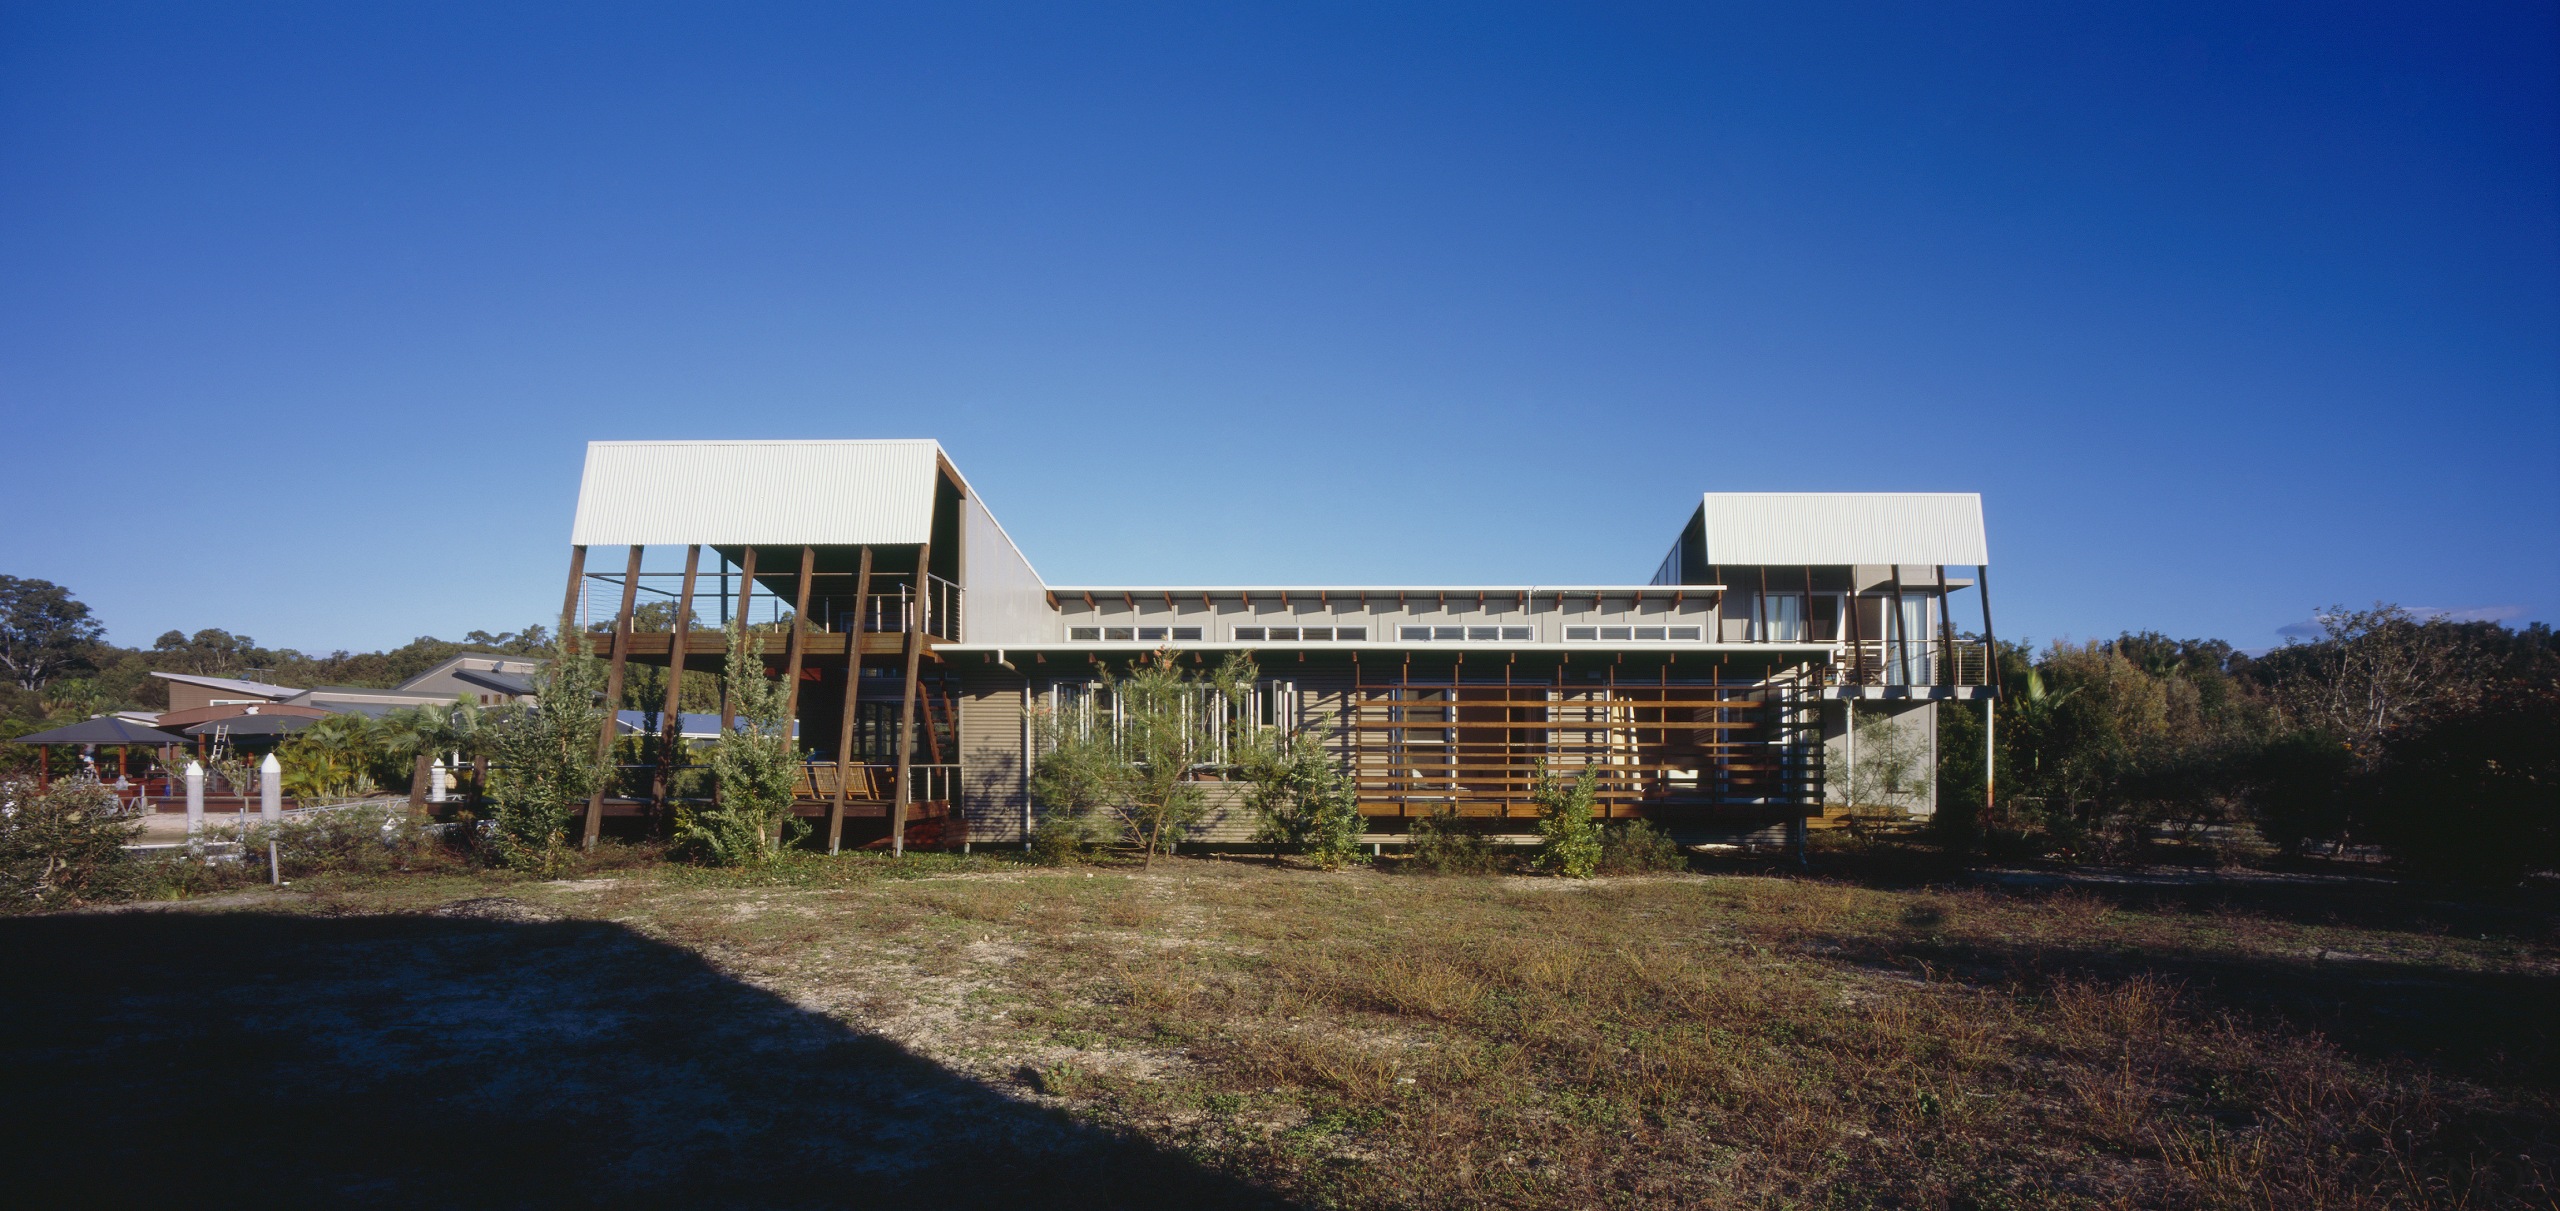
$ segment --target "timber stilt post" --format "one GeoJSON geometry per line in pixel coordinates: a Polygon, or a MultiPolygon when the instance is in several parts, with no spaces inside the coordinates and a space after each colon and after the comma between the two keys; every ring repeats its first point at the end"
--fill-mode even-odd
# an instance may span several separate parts
{"type": "Polygon", "coordinates": [[[566,640],[577,627],[577,614],[581,593],[587,547],[583,545],[573,545],[564,606],[559,623],[559,639],[566,640]]]}
{"type": "Polygon", "coordinates": [[[1987,565],[1977,565],[1977,587],[1983,615],[1983,636],[1986,653],[1986,682],[1990,688],[1990,695],[1985,701],[1985,827],[1991,824],[1996,803],[1996,758],[1995,735],[1997,703],[2004,695],[1997,645],[1993,630],[1991,609],[1988,598],[1987,565]]]}
{"type": "Polygon", "coordinates": [[[892,856],[903,856],[905,830],[913,792],[911,763],[920,660],[924,644],[923,618],[931,545],[929,541],[918,548],[914,580],[917,590],[904,618],[906,629],[905,662],[897,756],[895,800],[893,804],[890,841],[892,856]]]}
{"type": "MultiPolygon", "coordinates": [[[[750,627],[756,560],[756,549],[750,544],[743,549],[740,565],[740,588],[735,617],[739,629],[743,635],[750,627]]],[[[725,663],[722,672],[721,729],[724,735],[734,728],[735,710],[726,679],[727,675],[725,663]]]]}
{"type": "Polygon", "coordinates": [[[670,807],[675,756],[682,746],[681,693],[701,546],[697,544],[688,547],[680,594],[672,626],[666,687],[662,707],[661,740],[653,788],[653,808],[663,817],[670,807]]]}
{"type": "Polygon", "coordinates": [[[814,566],[815,547],[803,546],[801,550],[792,624],[789,636],[785,673],[786,689],[786,707],[783,723],[787,738],[796,719],[799,680],[806,644],[806,615],[814,566]]]}
{"type": "MultiPolygon", "coordinates": [[[[640,571],[645,547],[639,544],[631,544],[614,632],[605,695],[605,710],[597,748],[599,764],[610,758],[617,730],[619,710],[640,571]]],[[[582,847],[591,849],[598,839],[607,784],[601,782],[590,800],[583,830],[582,847]]],[[[614,776],[608,765],[607,780],[614,776]]]]}
{"type": "Polygon", "coordinates": [[[847,639],[846,682],[836,755],[838,770],[829,816],[827,851],[831,855],[839,852],[850,778],[855,768],[852,757],[860,692],[861,646],[872,565],[872,548],[866,544],[860,550],[852,618],[847,639]]]}

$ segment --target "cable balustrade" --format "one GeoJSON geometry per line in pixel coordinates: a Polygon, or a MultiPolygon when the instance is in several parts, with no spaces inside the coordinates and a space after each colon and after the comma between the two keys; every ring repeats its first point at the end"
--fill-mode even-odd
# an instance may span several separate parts
{"type": "Polygon", "coordinates": [[[1991,649],[1982,641],[1941,639],[1933,641],[1868,640],[1839,642],[1826,684],[1847,687],[1983,687],[1993,685],[1991,649]]]}

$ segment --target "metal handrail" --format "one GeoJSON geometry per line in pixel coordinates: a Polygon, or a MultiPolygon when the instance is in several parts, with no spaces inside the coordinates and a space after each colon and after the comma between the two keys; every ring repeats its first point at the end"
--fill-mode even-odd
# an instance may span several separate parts
{"type": "Polygon", "coordinates": [[[920,602],[911,583],[900,583],[893,592],[873,593],[862,602],[861,617],[865,634],[897,634],[907,631],[911,609],[918,611],[922,631],[937,638],[957,642],[963,637],[961,626],[965,593],[959,585],[939,576],[927,574],[925,592],[920,602]]]}
{"type": "Polygon", "coordinates": [[[1836,656],[1829,670],[1828,685],[1848,686],[1980,687],[1992,684],[1990,645],[1975,639],[1955,642],[1935,641],[1842,640],[1836,646],[1836,656]]]}

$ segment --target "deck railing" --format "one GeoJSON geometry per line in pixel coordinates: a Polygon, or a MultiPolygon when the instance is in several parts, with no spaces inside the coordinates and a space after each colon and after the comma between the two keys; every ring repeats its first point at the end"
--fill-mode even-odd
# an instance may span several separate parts
{"type": "Polygon", "coordinates": [[[959,585],[938,576],[927,575],[925,593],[920,598],[911,584],[899,584],[893,592],[871,594],[865,601],[862,610],[862,626],[866,633],[902,633],[907,630],[910,612],[920,611],[921,631],[939,638],[956,642],[961,640],[964,594],[959,585]]]}
{"type": "MultiPolygon", "coordinates": [[[[797,797],[832,800],[839,782],[846,784],[848,802],[894,802],[896,785],[896,766],[890,763],[843,763],[827,761],[806,762],[796,793],[797,797]]],[[[958,785],[959,767],[955,764],[910,763],[912,802],[950,802],[958,785]]]]}
{"type": "Polygon", "coordinates": [[[1990,646],[1978,640],[1933,641],[1842,641],[1838,646],[1839,657],[1831,665],[1830,684],[1836,686],[1873,687],[1981,687],[1993,684],[1990,646]]]}

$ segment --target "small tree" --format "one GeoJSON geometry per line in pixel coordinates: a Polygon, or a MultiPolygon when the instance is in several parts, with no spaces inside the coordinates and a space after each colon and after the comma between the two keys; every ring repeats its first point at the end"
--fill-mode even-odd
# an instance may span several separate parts
{"type": "Polygon", "coordinates": [[[2316,616],[2323,635],[2317,643],[2286,646],[2262,661],[2275,672],[2276,700],[2295,725],[2342,738],[2362,763],[2378,760],[2386,735],[2433,709],[2463,710],[2479,697],[2487,670],[2483,659],[2452,624],[2422,621],[2397,605],[2379,603],[2367,611],[2334,605],[2316,616]]]}
{"type": "Polygon", "coordinates": [[[488,727],[489,749],[499,765],[492,783],[495,852],[502,863],[518,869],[554,874],[567,861],[569,823],[604,783],[608,765],[597,757],[598,739],[607,718],[601,699],[602,671],[586,641],[563,620],[552,660],[534,677],[536,702],[500,709],[488,727]]]}
{"type": "MultiPolygon", "coordinates": [[[[412,768],[409,800],[413,807],[423,803],[429,788],[432,764],[446,753],[484,763],[487,758],[486,712],[467,698],[457,698],[453,703],[439,706],[420,706],[387,714],[382,721],[382,741],[392,756],[409,758],[412,768]]],[[[448,772],[458,776],[458,768],[448,772]]]]}
{"type": "Polygon", "coordinates": [[[1595,873],[1604,848],[1600,825],[1593,815],[1598,787],[1598,770],[1585,766],[1570,784],[1559,782],[1542,762],[1533,798],[1538,808],[1540,843],[1536,858],[1539,867],[1553,874],[1573,878],[1589,878],[1595,873]]]}
{"type": "Polygon", "coordinates": [[[733,622],[726,628],[728,644],[727,673],[739,725],[717,737],[709,763],[720,792],[717,806],[704,811],[680,807],[674,827],[677,851],[714,865],[745,865],[769,860],[784,828],[802,826],[790,812],[803,756],[791,736],[786,685],[764,674],[762,636],[750,637],[733,622]]]}
{"type": "Polygon", "coordinates": [[[1277,730],[1247,738],[1239,747],[1238,774],[1253,786],[1248,801],[1259,817],[1256,839],[1275,848],[1286,846],[1308,855],[1321,869],[1334,870],[1360,860],[1359,843],[1366,824],[1358,810],[1356,792],[1318,736],[1308,731],[1285,732],[1277,730]]]}
{"type": "Polygon", "coordinates": [[[1229,704],[1245,700],[1256,671],[1249,656],[1234,652],[1207,674],[1195,675],[1184,670],[1171,648],[1142,657],[1126,676],[1101,671],[1102,691],[1115,709],[1106,717],[1091,704],[1042,719],[1042,754],[1035,764],[1032,789],[1036,801],[1052,812],[1079,818],[1107,813],[1129,840],[1139,846],[1148,866],[1159,849],[1166,851],[1206,811],[1207,799],[1195,776],[1197,769],[1216,760],[1229,704]]]}

